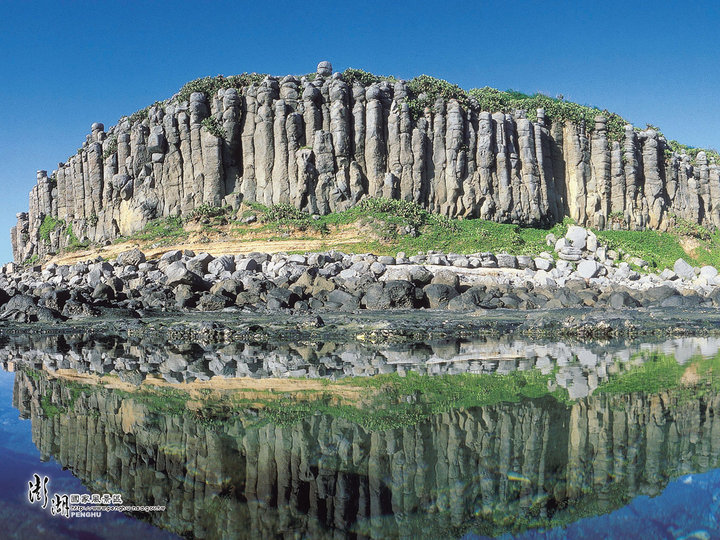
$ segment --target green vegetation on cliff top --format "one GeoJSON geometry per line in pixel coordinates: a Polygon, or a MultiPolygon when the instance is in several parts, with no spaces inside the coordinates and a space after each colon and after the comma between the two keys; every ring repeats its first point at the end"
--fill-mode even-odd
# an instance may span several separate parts
{"type": "MultiPolygon", "coordinates": [[[[628,121],[618,114],[595,106],[566,101],[562,95],[554,97],[538,92],[530,94],[511,89],[503,91],[488,86],[466,90],[445,80],[423,74],[406,81],[407,94],[406,100],[413,118],[417,119],[423,115],[426,108],[432,109],[436,100],[442,98],[447,101],[454,98],[465,110],[511,113],[526,111],[527,118],[534,122],[537,109],[543,109],[548,124],[569,121],[579,125],[584,125],[589,132],[594,130],[596,116],[606,117],[608,138],[613,141],[622,141],[628,121]]],[[[202,92],[208,97],[215,95],[220,88],[241,88],[262,82],[267,75],[255,73],[244,73],[239,75],[229,76],[202,77],[186,83],[179,91],[176,97],[179,102],[188,101],[192,92],[202,92]]],[[[386,82],[392,85],[399,80],[393,76],[380,76],[357,68],[348,68],[342,72],[343,80],[351,86],[356,83],[366,87],[372,84],[386,82]]],[[[670,139],[667,144],[670,151],[688,155],[694,161],[699,151],[705,151],[710,158],[720,161],[718,150],[695,148],[670,139]]],[[[147,117],[147,107],[130,117],[132,123],[147,117]]],[[[316,74],[307,74],[308,80],[313,80],[316,74]]]]}

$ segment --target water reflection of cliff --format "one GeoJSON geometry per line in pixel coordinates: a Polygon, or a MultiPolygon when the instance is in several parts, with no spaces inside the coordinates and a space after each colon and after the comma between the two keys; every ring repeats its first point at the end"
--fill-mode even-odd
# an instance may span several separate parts
{"type": "Polygon", "coordinates": [[[659,352],[673,356],[680,364],[697,355],[714,356],[720,351],[720,338],[679,338],[651,343],[618,340],[607,342],[547,342],[518,339],[510,336],[396,345],[371,344],[358,342],[269,344],[235,342],[227,344],[167,343],[149,343],[120,337],[52,336],[41,338],[32,336],[3,343],[0,349],[0,364],[6,367],[15,363],[52,372],[62,369],[72,369],[80,373],[115,374],[125,381],[139,384],[149,375],[158,375],[172,383],[208,380],[213,377],[301,377],[337,379],[348,376],[362,376],[411,371],[422,374],[503,373],[536,369],[545,374],[554,372],[557,385],[568,390],[571,398],[586,397],[602,382],[643,360],[636,353],[659,352]]]}
{"type": "Polygon", "coordinates": [[[566,407],[549,398],[440,414],[416,426],[370,432],[344,419],[317,415],[287,426],[253,424],[253,412],[212,428],[189,411],[171,416],[154,411],[146,404],[108,389],[80,392],[70,383],[17,372],[14,396],[15,406],[32,420],[33,439],[43,454],[51,455],[95,490],[105,492],[120,491],[128,502],[169,507],[164,513],[150,515],[154,524],[187,536],[247,538],[289,537],[296,533],[318,538],[348,531],[375,538],[412,536],[417,529],[430,536],[458,535],[468,529],[500,533],[503,516],[507,526],[520,528],[552,517],[553,523],[611,510],[636,494],[658,494],[671,476],[718,467],[720,452],[720,421],[715,421],[720,395],[708,390],[701,398],[689,392],[589,396],[566,407]],[[41,396],[48,396],[57,407],[49,412],[41,396]]]}

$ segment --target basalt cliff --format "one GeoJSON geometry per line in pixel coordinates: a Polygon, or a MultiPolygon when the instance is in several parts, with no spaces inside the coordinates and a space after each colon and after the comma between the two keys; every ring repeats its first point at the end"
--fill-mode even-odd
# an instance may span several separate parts
{"type": "Polygon", "coordinates": [[[316,73],[306,77],[249,77],[209,91],[184,92],[124,119],[107,131],[97,122],[80,149],[51,174],[40,170],[29,198],[29,211],[20,213],[11,233],[14,258],[19,263],[54,253],[79,241],[102,243],[139,231],[151,220],[176,215],[185,216],[200,206],[237,206],[241,203],[289,204],[310,213],[324,214],[347,209],[367,197],[401,198],[450,217],[470,217],[535,226],[554,223],[569,215],[578,224],[595,228],[668,229],[678,218],[713,228],[720,225],[720,168],[706,152],[678,153],[655,129],[638,130],[630,124],[610,133],[607,116],[597,115],[589,122],[549,117],[544,109],[494,112],[476,100],[447,98],[427,91],[415,96],[406,81],[391,79],[369,81],[332,72],[329,62],[320,62],[316,73]]]}

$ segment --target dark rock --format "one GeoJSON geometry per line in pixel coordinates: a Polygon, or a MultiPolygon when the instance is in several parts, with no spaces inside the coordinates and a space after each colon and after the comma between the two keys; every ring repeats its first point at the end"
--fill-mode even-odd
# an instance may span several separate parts
{"type": "Polygon", "coordinates": [[[278,287],[269,291],[266,297],[266,301],[268,309],[291,308],[299,299],[297,295],[287,288],[282,287],[278,287]]]}
{"type": "Polygon", "coordinates": [[[237,295],[235,302],[237,306],[257,306],[261,301],[259,294],[255,292],[247,291],[243,291],[237,295]]]}
{"type": "Polygon", "coordinates": [[[175,297],[175,303],[178,308],[189,308],[194,307],[197,303],[197,299],[198,295],[194,292],[192,287],[189,285],[185,285],[181,284],[176,287],[174,291],[175,297]]]}
{"type": "Polygon", "coordinates": [[[85,303],[81,303],[74,300],[68,300],[65,304],[62,311],[62,316],[73,319],[97,317],[100,312],[95,308],[85,303]]]}
{"type": "Polygon", "coordinates": [[[608,300],[608,305],[614,309],[631,308],[640,306],[640,303],[632,296],[628,293],[624,291],[616,291],[611,294],[608,300]]]}
{"type": "Polygon", "coordinates": [[[673,287],[666,285],[662,285],[660,286],[651,288],[644,291],[639,295],[644,305],[645,304],[661,303],[665,300],[673,296],[679,295],[679,292],[673,287]]]}
{"type": "Polygon", "coordinates": [[[104,283],[99,283],[94,289],[92,294],[92,298],[98,300],[115,300],[115,292],[112,287],[104,283]]]}
{"type": "Polygon", "coordinates": [[[518,309],[521,303],[520,299],[516,296],[511,294],[507,294],[499,298],[499,300],[505,308],[514,309],[518,309]]]}
{"type": "Polygon", "coordinates": [[[243,291],[243,282],[233,279],[224,279],[214,284],[210,289],[210,294],[217,294],[225,296],[234,301],[237,296],[237,294],[243,291]]]}
{"type": "Polygon", "coordinates": [[[167,266],[164,272],[167,278],[166,284],[170,287],[174,287],[182,284],[191,286],[197,290],[204,288],[204,282],[200,276],[188,270],[181,261],[176,261],[167,266]]]}
{"type": "Polygon", "coordinates": [[[436,272],[433,277],[431,283],[434,284],[442,284],[447,285],[455,289],[459,286],[459,279],[457,273],[451,270],[442,269],[436,272]]]}
{"type": "Polygon", "coordinates": [[[206,293],[201,296],[197,306],[200,311],[219,311],[231,304],[231,300],[227,297],[219,294],[206,293]]]}
{"type": "Polygon", "coordinates": [[[16,310],[22,312],[30,312],[34,311],[37,306],[37,299],[31,295],[20,294],[12,297],[4,306],[5,310],[16,310]]]}
{"type": "Polygon", "coordinates": [[[448,285],[436,283],[428,285],[423,288],[424,293],[430,308],[433,309],[442,309],[447,307],[449,301],[458,295],[457,289],[448,285]]]}
{"type": "Polygon", "coordinates": [[[415,288],[412,283],[402,280],[393,280],[385,282],[384,293],[389,296],[389,297],[393,307],[397,307],[406,308],[415,307],[417,300],[415,293],[415,288]]]}
{"type": "Polygon", "coordinates": [[[337,289],[329,293],[327,299],[330,302],[337,304],[344,309],[349,310],[359,309],[359,299],[351,294],[345,291],[337,289]]]}
{"type": "Polygon", "coordinates": [[[42,297],[41,302],[47,307],[55,310],[61,313],[66,301],[71,297],[70,292],[66,289],[57,289],[49,292],[42,297]]]}
{"type": "Polygon", "coordinates": [[[196,255],[189,259],[186,263],[186,268],[190,271],[198,275],[205,275],[208,271],[208,267],[209,263],[213,261],[214,257],[207,253],[201,253],[196,255]]]}

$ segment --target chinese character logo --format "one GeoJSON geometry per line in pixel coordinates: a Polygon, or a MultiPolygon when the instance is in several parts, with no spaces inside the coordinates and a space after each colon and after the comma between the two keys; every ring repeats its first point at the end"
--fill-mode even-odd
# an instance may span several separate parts
{"type": "Polygon", "coordinates": [[[63,516],[69,519],[69,513],[68,494],[55,494],[52,500],[51,513],[53,516],[58,514],[63,516]]]}
{"type": "Polygon", "coordinates": [[[48,476],[44,476],[42,482],[39,474],[33,474],[34,480],[28,482],[28,501],[33,504],[42,500],[43,502],[42,508],[44,509],[47,507],[48,499],[48,491],[47,487],[49,480],[48,476]]]}

